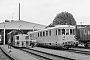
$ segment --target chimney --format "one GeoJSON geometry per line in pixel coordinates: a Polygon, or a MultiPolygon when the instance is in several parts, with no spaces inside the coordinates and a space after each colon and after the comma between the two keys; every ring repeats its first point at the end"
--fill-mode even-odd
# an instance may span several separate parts
{"type": "Polygon", "coordinates": [[[19,21],[20,19],[20,2],[19,4],[19,21]]]}

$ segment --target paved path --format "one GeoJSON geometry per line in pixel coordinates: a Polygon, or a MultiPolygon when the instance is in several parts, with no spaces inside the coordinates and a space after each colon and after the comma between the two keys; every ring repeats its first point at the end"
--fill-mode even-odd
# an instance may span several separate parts
{"type": "Polygon", "coordinates": [[[0,45],[5,51],[8,51],[6,52],[19,60],[39,60],[37,58],[33,57],[28,54],[24,52],[19,50],[12,47],[11,49],[8,49],[8,45],[0,45]],[[10,51],[11,51],[11,52],[10,53],[10,51]]]}

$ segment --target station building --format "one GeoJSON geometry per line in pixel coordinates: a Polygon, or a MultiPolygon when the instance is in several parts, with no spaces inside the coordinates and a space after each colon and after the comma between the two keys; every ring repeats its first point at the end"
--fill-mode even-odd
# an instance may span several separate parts
{"type": "Polygon", "coordinates": [[[6,22],[0,23],[0,34],[4,36],[1,37],[0,38],[4,37],[3,38],[3,44],[7,44],[7,38],[6,40],[7,36],[7,35],[10,31],[15,30],[22,30],[26,32],[27,33],[29,31],[33,31],[43,29],[47,26],[35,23],[29,22],[23,20],[19,20],[15,21],[13,20],[10,22],[6,22]]]}

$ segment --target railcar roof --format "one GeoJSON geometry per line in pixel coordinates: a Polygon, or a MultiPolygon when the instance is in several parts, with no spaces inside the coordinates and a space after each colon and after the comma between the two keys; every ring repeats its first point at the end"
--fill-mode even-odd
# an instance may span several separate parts
{"type": "Polygon", "coordinates": [[[13,35],[16,36],[21,36],[19,35],[29,36],[26,34],[19,34],[17,35],[13,35]]]}
{"type": "Polygon", "coordinates": [[[32,32],[28,32],[27,34],[33,33],[36,32],[48,30],[58,28],[75,28],[75,26],[67,25],[57,25],[54,27],[52,27],[40,30],[32,32]]]}

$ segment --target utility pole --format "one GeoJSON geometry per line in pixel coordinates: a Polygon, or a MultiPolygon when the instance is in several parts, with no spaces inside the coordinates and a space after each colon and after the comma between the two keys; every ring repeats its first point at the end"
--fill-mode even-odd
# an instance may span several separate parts
{"type": "Polygon", "coordinates": [[[5,24],[4,26],[4,46],[5,44],[5,24]]]}
{"type": "Polygon", "coordinates": [[[20,2],[19,4],[19,21],[20,19],[20,2]]]}

